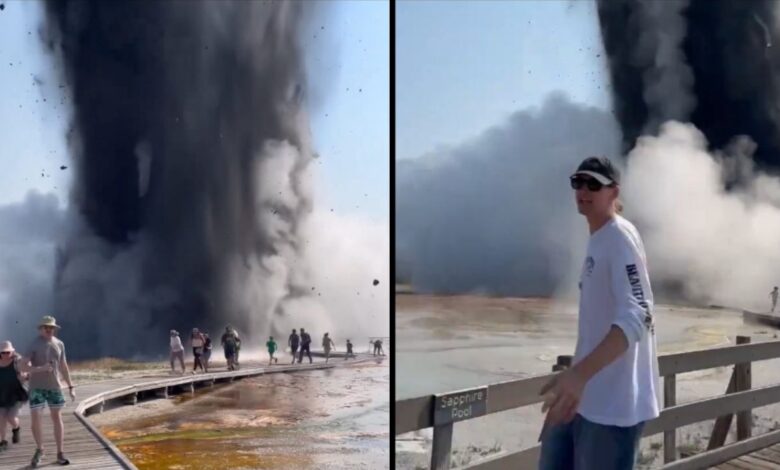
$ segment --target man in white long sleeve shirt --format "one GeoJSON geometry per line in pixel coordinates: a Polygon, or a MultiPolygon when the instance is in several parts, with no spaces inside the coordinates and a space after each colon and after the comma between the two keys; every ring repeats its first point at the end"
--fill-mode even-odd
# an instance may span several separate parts
{"type": "Polygon", "coordinates": [[[581,271],[578,339],[572,368],[564,371],[542,389],[545,400],[543,410],[547,412],[542,438],[540,470],[629,470],[633,468],[644,422],[659,416],[658,371],[653,316],[653,297],[646,265],[646,256],[642,241],[636,228],[617,213],[620,175],[607,158],[592,157],[583,161],[570,179],[578,210],[587,220],[590,232],[586,258],[581,271]]]}

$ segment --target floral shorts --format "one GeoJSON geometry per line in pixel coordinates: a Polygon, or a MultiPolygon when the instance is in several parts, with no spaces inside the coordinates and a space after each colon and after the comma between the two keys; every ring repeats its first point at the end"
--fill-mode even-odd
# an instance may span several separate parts
{"type": "Polygon", "coordinates": [[[65,404],[64,396],[61,390],[32,389],[29,394],[30,398],[29,399],[31,409],[39,409],[44,407],[48,403],[50,409],[55,409],[62,408],[65,404]]]}

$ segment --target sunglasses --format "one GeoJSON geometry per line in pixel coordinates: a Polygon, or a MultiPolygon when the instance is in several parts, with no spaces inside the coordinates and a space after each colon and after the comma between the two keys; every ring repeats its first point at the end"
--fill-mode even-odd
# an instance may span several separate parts
{"type": "Polygon", "coordinates": [[[3,356],[7,355],[11,355],[11,352],[9,351],[2,351],[4,352],[0,352],[0,355],[4,355],[3,356]]]}
{"type": "MultiPolygon", "coordinates": [[[[605,185],[604,185],[597,180],[593,178],[586,178],[578,176],[573,176],[575,177],[570,177],[570,184],[573,190],[578,190],[586,186],[589,191],[596,192],[600,191],[605,185]]],[[[615,186],[614,184],[610,184],[609,187],[615,186]]]]}

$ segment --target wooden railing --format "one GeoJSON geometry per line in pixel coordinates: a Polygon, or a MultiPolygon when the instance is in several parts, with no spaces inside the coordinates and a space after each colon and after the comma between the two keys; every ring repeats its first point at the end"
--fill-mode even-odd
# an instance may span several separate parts
{"type": "MultiPolygon", "coordinates": [[[[780,385],[751,389],[751,362],[780,358],[780,341],[750,344],[750,338],[738,337],[738,345],[659,356],[659,373],[664,379],[664,408],[659,417],[644,424],[643,437],[664,433],[664,470],[690,470],[707,468],[780,442],[780,430],[767,433],[757,437],[751,437],[751,409],[780,402],[780,385]],[[735,365],[731,380],[725,395],[680,405],[676,405],[676,375],[684,373],[731,365],[735,365]],[[676,448],[676,428],[711,419],[717,419],[708,449],[701,453],[679,460],[676,448]],[[723,447],[733,414],[737,414],[737,442],[723,447]]],[[[540,403],[543,399],[539,394],[541,387],[554,377],[556,373],[523,379],[491,384],[486,386],[444,394],[426,396],[395,401],[395,435],[434,427],[431,469],[440,470],[449,469],[454,422],[477,418],[484,415],[540,403]]],[[[514,453],[501,455],[478,462],[464,468],[481,470],[506,469],[535,469],[538,461],[540,445],[514,453]]],[[[566,367],[564,356],[553,369],[558,370],[566,367]]]]}

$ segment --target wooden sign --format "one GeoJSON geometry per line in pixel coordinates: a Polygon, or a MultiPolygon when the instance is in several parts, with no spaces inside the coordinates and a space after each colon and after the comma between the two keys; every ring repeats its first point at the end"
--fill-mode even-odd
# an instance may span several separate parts
{"type": "Polygon", "coordinates": [[[481,387],[457,392],[439,395],[435,395],[434,410],[434,426],[439,426],[445,424],[452,423],[485,415],[487,407],[487,387],[481,387]]]}

